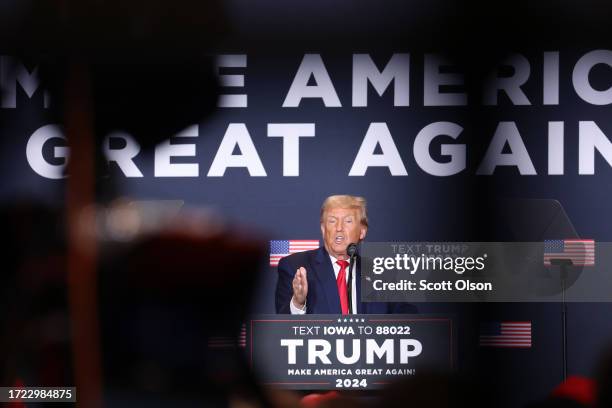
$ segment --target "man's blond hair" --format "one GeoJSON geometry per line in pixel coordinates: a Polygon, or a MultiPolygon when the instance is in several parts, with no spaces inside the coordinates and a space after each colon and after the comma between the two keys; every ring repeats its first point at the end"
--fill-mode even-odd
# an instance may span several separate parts
{"type": "Polygon", "coordinates": [[[359,210],[360,216],[360,224],[368,228],[367,207],[365,198],[357,196],[345,195],[333,195],[326,198],[321,206],[320,221],[322,224],[324,221],[324,216],[326,211],[333,208],[354,209],[359,210]]]}

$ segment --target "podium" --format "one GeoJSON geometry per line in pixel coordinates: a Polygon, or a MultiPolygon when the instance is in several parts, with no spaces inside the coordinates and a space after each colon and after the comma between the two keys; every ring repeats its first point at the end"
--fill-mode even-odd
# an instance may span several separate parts
{"type": "Polygon", "coordinates": [[[402,377],[416,376],[425,371],[448,372],[454,370],[456,350],[456,332],[452,318],[435,315],[262,315],[252,317],[247,323],[247,357],[252,369],[265,385],[288,389],[303,390],[378,389],[402,377]]]}

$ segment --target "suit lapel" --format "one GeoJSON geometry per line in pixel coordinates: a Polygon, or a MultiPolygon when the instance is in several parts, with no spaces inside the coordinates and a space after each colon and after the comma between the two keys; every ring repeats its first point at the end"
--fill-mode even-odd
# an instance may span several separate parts
{"type": "Polygon", "coordinates": [[[341,314],[340,301],[334,271],[329,256],[323,246],[320,248],[315,259],[316,267],[315,269],[316,273],[316,277],[322,287],[328,306],[329,313],[341,314]]]}

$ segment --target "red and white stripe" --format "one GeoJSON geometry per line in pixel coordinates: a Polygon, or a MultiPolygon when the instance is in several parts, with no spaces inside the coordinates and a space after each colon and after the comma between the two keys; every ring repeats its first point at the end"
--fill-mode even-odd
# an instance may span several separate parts
{"type": "Polygon", "coordinates": [[[275,253],[270,254],[270,266],[278,266],[279,260],[291,254],[319,248],[319,240],[289,240],[289,253],[285,253],[281,254],[275,253]]]}
{"type": "Polygon", "coordinates": [[[289,253],[291,254],[319,248],[319,240],[289,240],[289,253]]]}
{"type": "Polygon", "coordinates": [[[246,347],[246,325],[242,324],[240,332],[237,338],[232,336],[213,336],[209,338],[208,343],[208,348],[218,348],[223,349],[239,347],[243,348],[246,347]]]}
{"type": "Polygon", "coordinates": [[[586,240],[564,240],[564,249],[563,253],[553,253],[544,255],[544,263],[549,266],[551,259],[567,259],[572,260],[572,264],[575,265],[591,266],[595,264],[595,242],[591,239],[586,240]]]}
{"type": "Polygon", "coordinates": [[[288,254],[271,254],[270,257],[270,266],[278,266],[279,261],[284,257],[288,256],[290,254],[286,253],[288,254]]]}
{"type": "Polygon", "coordinates": [[[531,322],[502,322],[500,325],[500,334],[490,335],[480,335],[480,345],[487,347],[507,347],[530,348],[532,345],[532,327],[531,322]]]}

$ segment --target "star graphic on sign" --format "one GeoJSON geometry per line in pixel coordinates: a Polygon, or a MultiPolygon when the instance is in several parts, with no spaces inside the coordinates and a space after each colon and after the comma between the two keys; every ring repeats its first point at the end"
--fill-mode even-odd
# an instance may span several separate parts
{"type": "Polygon", "coordinates": [[[338,321],[339,323],[343,321],[342,320],[341,318],[338,318],[338,321]]]}

